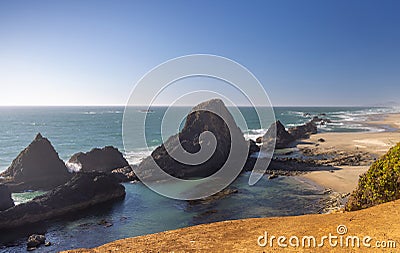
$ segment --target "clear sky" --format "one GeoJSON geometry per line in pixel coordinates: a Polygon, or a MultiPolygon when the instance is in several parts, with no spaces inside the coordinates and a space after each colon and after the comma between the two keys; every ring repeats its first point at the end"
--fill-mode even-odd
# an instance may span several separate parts
{"type": "Polygon", "coordinates": [[[371,105],[398,101],[400,96],[400,1],[350,1],[319,1],[121,1],[3,1],[0,5],[0,105],[124,105],[134,85],[148,70],[165,61],[182,55],[200,53],[221,55],[232,59],[247,67],[261,81],[274,105],[371,105]]]}

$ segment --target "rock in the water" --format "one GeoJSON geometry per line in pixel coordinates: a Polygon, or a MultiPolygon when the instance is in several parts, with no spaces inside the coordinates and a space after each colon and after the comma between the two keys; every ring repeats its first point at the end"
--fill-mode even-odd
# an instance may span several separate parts
{"type": "Polygon", "coordinates": [[[133,165],[131,166],[127,166],[123,168],[116,169],[111,172],[114,177],[116,177],[119,182],[128,182],[138,180],[132,168],[132,166],[136,166],[137,165],[133,165]]]}
{"type": "Polygon", "coordinates": [[[14,203],[12,198],[11,197],[11,193],[9,189],[6,185],[0,185],[0,211],[3,211],[10,208],[14,206],[14,203]]]}
{"type": "Polygon", "coordinates": [[[107,146],[101,149],[95,148],[90,151],[86,153],[80,152],[72,156],[69,160],[67,164],[73,164],[77,165],[80,169],[80,171],[85,172],[95,171],[102,172],[110,172],[116,169],[125,167],[129,165],[125,158],[124,158],[122,154],[117,148],[111,146],[107,146]]]}
{"type": "Polygon", "coordinates": [[[204,204],[208,204],[226,197],[232,194],[237,193],[238,193],[238,189],[231,187],[230,188],[226,188],[219,192],[210,196],[200,199],[194,200],[190,200],[187,202],[191,205],[204,204]]]}
{"type": "Polygon", "coordinates": [[[331,123],[333,122],[329,119],[325,118],[319,118],[318,116],[314,116],[312,120],[310,121],[316,124],[325,125],[327,123],[331,123]]]}
{"type": "Polygon", "coordinates": [[[48,190],[65,183],[72,177],[64,163],[60,158],[48,139],[45,138],[39,133],[31,144],[20,153],[13,161],[11,165],[7,170],[0,174],[2,177],[6,178],[6,184],[9,185],[11,191],[17,191],[41,189],[48,190]]]}
{"type": "Polygon", "coordinates": [[[44,235],[34,234],[28,238],[27,244],[27,248],[36,248],[41,245],[44,244],[45,244],[46,237],[44,235]]]}
{"type": "Polygon", "coordinates": [[[106,227],[110,227],[113,226],[113,223],[110,222],[104,219],[102,219],[102,220],[98,222],[98,226],[99,225],[106,227]]]}
{"type": "Polygon", "coordinates": [[[316,124],[312,121],[309,122],[303,125],[294,127],[289,129],[288,131],[296,140],[299,139],[303,139],[310,138],[308,137],[312,134],[316,134],[317,132],[317,128],[316,124]]]}
{"type": "Polygon", "coordinates": [[[151,156],[144,159],[138,168],[139,173],[143,173],[142,177],[153,176],[152,172],[157,165],[167,173],[175,177],[186,179],[193,177],[207,177],[218,171],[226,162],[230,155],[237,160],[236,164],[232,164],[232,167],[241,165],[241,161],[245,162],[248,154],[248,147],[249,143],[245,141],[243,134],[236,124],[233,117],[220,99],[213,99],[195,106],[189,114],[186,119],[185,125],[179,134],[172,136],[162,145],[158,147],[152,152],[151,156]],[[196,164],[197,165],[180,163],[171,156],[170,152],[173,156],[183,154],[181,147],[188,153],[192,154],[200,152],[206,152],[210,151],[213,144],[211,140],[203,136],[206,139],[201,139],[201,134],[207,131],[210,132],[215,136],[216,142],[216,148],[207,161],[196,164]],[[232,131],[230,134],[229,127],[232,131]],[[144,171],[149,174],[145,175],[144,171]]]}
{"type": "Polygon", "coordinates": [[[276,141],[275,148],[279,149],[282,148],[286,148],[290,146],[295,140],[295,138],[287,131],[286,130],[282,123],[278,120],[269,127],[267,132],[266,133],[262,138],[262,142],[264,143],[268,143],[272,141],[274,137],[276,137],[276,141]]]}
{"type": "Polygon", "coordinates": [[[38,222],[81,210],[95,205],[109,201],[123,198],[125,195],[125,189],[114,177],[107,174],[96,172],[91,172],[87,173],[76,173],[72,179],[65,184],[54,189],[41,196],[36,197],[31,201],[13,207],[1,212],[0,219],[0,230],[6,230],[10,228],[38,222]]]}

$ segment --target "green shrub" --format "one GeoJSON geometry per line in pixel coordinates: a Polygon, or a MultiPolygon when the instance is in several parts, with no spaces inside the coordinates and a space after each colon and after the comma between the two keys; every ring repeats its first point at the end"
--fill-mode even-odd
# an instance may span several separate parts
{"type": "Polygon", "coordinates": [[[357,189],[351,194],[346,205],[346,210],[351,211],[363,209],[369,207],[383,203],[395,200],[400,198],[400,142],[397,145],[393,147],[383,156],[373,163],[367,172],[360,177],[357,189]]]}

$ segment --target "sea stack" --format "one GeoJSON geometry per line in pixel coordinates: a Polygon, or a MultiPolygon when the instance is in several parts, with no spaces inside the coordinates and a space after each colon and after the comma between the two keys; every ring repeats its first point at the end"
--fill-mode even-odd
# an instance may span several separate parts
{"type": "Polygon", "coordinates": [[[296,145],[295,141],[301,139],[306,139],[310,137],[310,135],[317,133],[317,126],[313,120],[303,125],[298,126],[290,128],[287,131],[283,125],[279,120],[271,124],[264,136],[257,138],[258,143],[268,144],[274,140],[274,136],[276,139],[275,149],[280,149],[293,147],[296,145]]]}
{"type": "Polygon", "coordinates": [[[270,142],[274,140],[275,139],[276,141],[275,148],[280,149],[289,147],[291,143],[293,143],[296,139],[287,131],[282,123],[279,120],[274,123],[271,124],[266,133],[262,138],[262,143],[265,144],[270,142]]]}
{"type": "Polygon", "coordinates": [[[80,172],[91,172],[89,171],[106,172],[111,173],[113,170],[123,168],[129,166],[128,162],[126,160],[123,156],[121,152],[116,148],[111,146],[107,146],[103,148],[95,148],[90,151],[86,153],[80,152],[72,156],[69,160],[67,164],[72,167],[78,168],[80,172]]]}
{"type": "Polygon", "coordinates": [[[207,177],[218,171],[224,165],[228,158],[231,151],[231,143],[234,143],[235,150],[244,151],[247,157],[249,143],[245,141],[243,134],[235,122],[234,119],[221,99],[213,99],[199,104],[193,108],[187,117],[183,129],[177,134],[171,137],[164,143],[153,151],[151,155],[142,161],[137,170],[138,171],[151,171],[152,166],[154,166],[154,162],[167,173],[175,177],[185,179],[193,177],[207,177]],[[193,154],[200,152],[200,149],[209,147],[210,141],[202,140],[200,136],[206,131],[210,132],[215,136],[216,142],[216,148],[210,157],[204,162],[195,165],[191,164],[184,164],[171,157],[170,153],[174,155],[182,151],[176,148],[181,145],[186,152],[193,154]]]}
{"type": "Polygon", "coordinates": [[[43,137],[39,132],[34,140],[14,159],[11,165],[7,170],[0,174],[0,176],[4,177],[5,184],[9,186],[11,191],[37,190],[39,189],[46,190],[51,189],[59,185],[66,183],[72,176],[69,172],[63,161],[59,158],[58,154],[48,139],[43,137]]]}

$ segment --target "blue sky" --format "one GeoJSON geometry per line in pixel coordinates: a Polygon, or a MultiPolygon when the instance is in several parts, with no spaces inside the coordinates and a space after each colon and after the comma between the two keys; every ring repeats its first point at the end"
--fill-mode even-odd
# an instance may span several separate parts
{"type": "Polygon", "coordinates": [[[0,105],[124,105],[134,85],[146,72],[164,61],[184,55],[200,53],[220,55],[234,60],[245,66],[260,80],[274,105],[373,105],[399,100],[400,84],[400,1],[190,1],[0,1],[0,105]]]}

